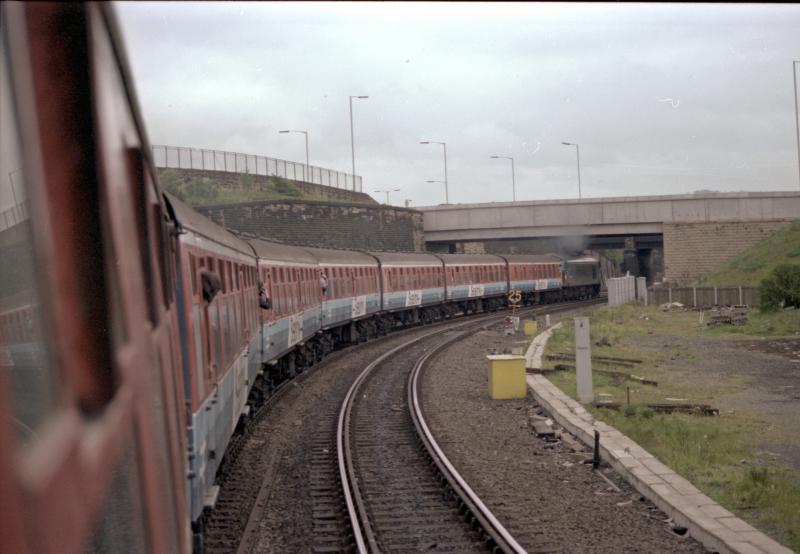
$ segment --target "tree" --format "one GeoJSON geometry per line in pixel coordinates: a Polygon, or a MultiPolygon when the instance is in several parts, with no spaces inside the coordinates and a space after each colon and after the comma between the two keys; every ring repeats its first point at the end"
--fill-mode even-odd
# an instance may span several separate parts
{"type": "Polygon", "coordinates": [[[763,280],[760,288],[761,304],[761,308],[766,311],[774,311],[784,307],[789,307],[800,308],[800,265],[794,264],[783,264],[775,267],[768,277],[763,280]]]}

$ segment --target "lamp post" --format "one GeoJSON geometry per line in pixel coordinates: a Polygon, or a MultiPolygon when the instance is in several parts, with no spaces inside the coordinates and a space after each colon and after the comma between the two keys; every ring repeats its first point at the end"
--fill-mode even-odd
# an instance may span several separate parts
{"type": "Polygon", "coordinates": [[[445,204],[449,204],[449,193],[448,189],[447,168],[447,156],[446,143],[437,141],[420,141],[420,143],[425,145],[430,144],[439,144],[443,146],[444,162],[444,173],[445,195],[445,204]]]}
{"type": "Polygon", "coordinates": [[[797,79],[797,66],[800,62],[800,60],[793,60],[793,76],[794,94],[795,112],[796,134],[798,157],[798,182],[800,185],[800,118],[798,115],[798,102],[797,79]]]}
{"type": "Polygon", "coordinates": [[[305,142],[306,162],[304,170],[304,181],[309,182],[307,178],[307,172],[310,172],[309,161],[308,135],[308,131],[298,130],[280,130],[279,132],[280,134],[289,133],[301,133],[305,135],[305,142]]]}
{"type": "Polygon", "coordinates": [[[375,193],[385,193],[386,195],[386,204],[390,206],[389,197],[390,192],[397,192],[401,190],[402,189],[398,188],[396,189],[390,189],[374,190],[375,193]]]}
{"type": "Polygon", "coordinates": [[[369,97],[365,95],[361,95],[357,96],[349,96],[350,114],[351,145],[352,165],[353,191],[355,188],[355,175],[356,177],[355,168],[354,145],[353,117],[353,99],[368,99],[369,97]]]}
{"type": "Polygon", "coordinates": [[[581,187],[580,168],[580,164],[579,145],[576,143],[562,142],[563,145],[568,146],[575,146],[576,148],[577,160],[578,182],[579,195],[579,199],[581,199],[581,187]]]}
{"type": "Polygon", "coordinates": [[[516,201],[515,188],[515,176],[514,157],[505,156],[493,155],[489,157],[492,159],[507,159],[511,161],[512,177],[512,201],[516,201]]]}

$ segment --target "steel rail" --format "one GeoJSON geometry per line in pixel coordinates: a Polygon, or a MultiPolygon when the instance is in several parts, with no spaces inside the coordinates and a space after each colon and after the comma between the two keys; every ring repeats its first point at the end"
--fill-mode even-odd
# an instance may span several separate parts
{"type": "MultiPolygon", "coordinates": [[[[418,337],[389,350],[370,363],[359,375],[348,390],[339,413],[336,438],[339,473],[345,503],[357,552],[361,554],[369,552],[381,552],[368,517],[367,509],[357,481],[350,440],[347,431],[350,427],[352,410],[358,390],[372,371],[391,356],[423,340],[472,325],[476,331],[490,323],[508,317],[508,312],[486,314],[455,325],[449,325],[418,337]]],[[[416,427],[427,450],[456,493],[468,507],[491,539],[501,548],[508,552],[525,552],[491,513],[455,470],[436,443],[422,419],[424,431],[416,427]],[[448,474],[457,476],[451,483],[448,474]]],[[[536,313],[544,310],[564,311],[578,307],[598,303],[597,299],[576,301],[561,305],[554,310],[552,305],[539,305],[518,309],[518,314],[536,313]]],[[[418,366],[446,346],[463,338],[471,331],[465,331],[437,346],[418,361],[409,378],[415,374],[418,366]]]]}
{"type": "Polygon", "coordinates": [[[420,401],[420,376],[424,367],[431,358],[453,343],[464,339],[471,332],[467,331],[439,345],[428,352],[417,361],[409,377],[408,388],[408,399],[410,412],[418,435],[431,459],[456,495],[460,498],[463,503],[495,545],[507,553],[521,554],[527,551],[520,545],[500,522],[461,476],[439,446],[428,426],[423,413],[420,401]]]}
{"type": "MultiPolygon", "coordinates": [[[[474,325],[476,320],[471,320],[432,331],[402,344],[384,353],[368,365],[354,381],[347,393],[341,407],[337,425],[337,455],[339,467],[339,472],[345,503],[358,553],[379,552],[377,542],[366,512],[366,504],[363,499],[355,477],[356,473],[353,461],[352,448],[347,431],[350,426],[351,415],[355,397],[358,390],[368,375],[378,366],[388,358],[396,353],[430,337],[448,332],[467,325],[474,325]]],[[[491,314],[496,318],[506,317],[491,314]]],[[[489,317],[484,314],[483,318],[489,317]]]]}
{"type": "MultiPolygon", "coordinates": [[[[468,330],[438,345],[418,360],[409,376],[408,387],[408,399],[410,413],[419,437],[428,454],[453,491],[461,500],[496,546],[507,553],[522,554],[526,551],[505,528],[460,475],[438,444],[426,422],[420,400],[420,377],[429,360],[450,345],[463,339],[476,330],[468,330]]],[[[591,299],[575,301],[558,306],[553,311],[557,313],[578,307],[600,303],[604,299],[591,299]]],[[[541,311],[544,306],[537,306],[534,311],[541,311]]]]}

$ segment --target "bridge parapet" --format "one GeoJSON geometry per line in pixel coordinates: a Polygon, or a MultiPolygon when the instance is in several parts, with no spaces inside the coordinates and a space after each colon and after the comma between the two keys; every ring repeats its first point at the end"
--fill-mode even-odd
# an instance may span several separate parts
{"type": "Polygon", "coordinates": [[[442,205],[417,208],[424,213],[426,241],[430,242],[454,240],[483,240],[551,236],[661,233],[665,223],[709,223],[713,222],[790,220],[800,217],[800,192],[739,192],[681,195],[598,198],[576,200],[549,200],[526,202],[442,205]]]}

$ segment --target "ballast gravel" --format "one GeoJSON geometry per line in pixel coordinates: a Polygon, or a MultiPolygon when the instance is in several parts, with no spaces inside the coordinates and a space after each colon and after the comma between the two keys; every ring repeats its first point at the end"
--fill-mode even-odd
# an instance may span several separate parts
{"type": "Polygon", "coordinates": [[[533,430],[532,421],[548,417],[529,395],[523,400],[491,400],[488,393],[488,353],[509,353],[528,344],[521,332],[507,337],[499,326],[476,333],[471,339],[457,343],[435,358],[424,376],[423,403],[428,423],[449,459],[477,494],[528,552],[610,553],[629,552],[707,552],[703,546],[674,526],[667,516],[646,500],[609,468],[599,470],[618,487],[619,492],[592,471],[592,465],[584,463],[593,454],[556,426],[555,438],[539,438],[533,430]]]}

